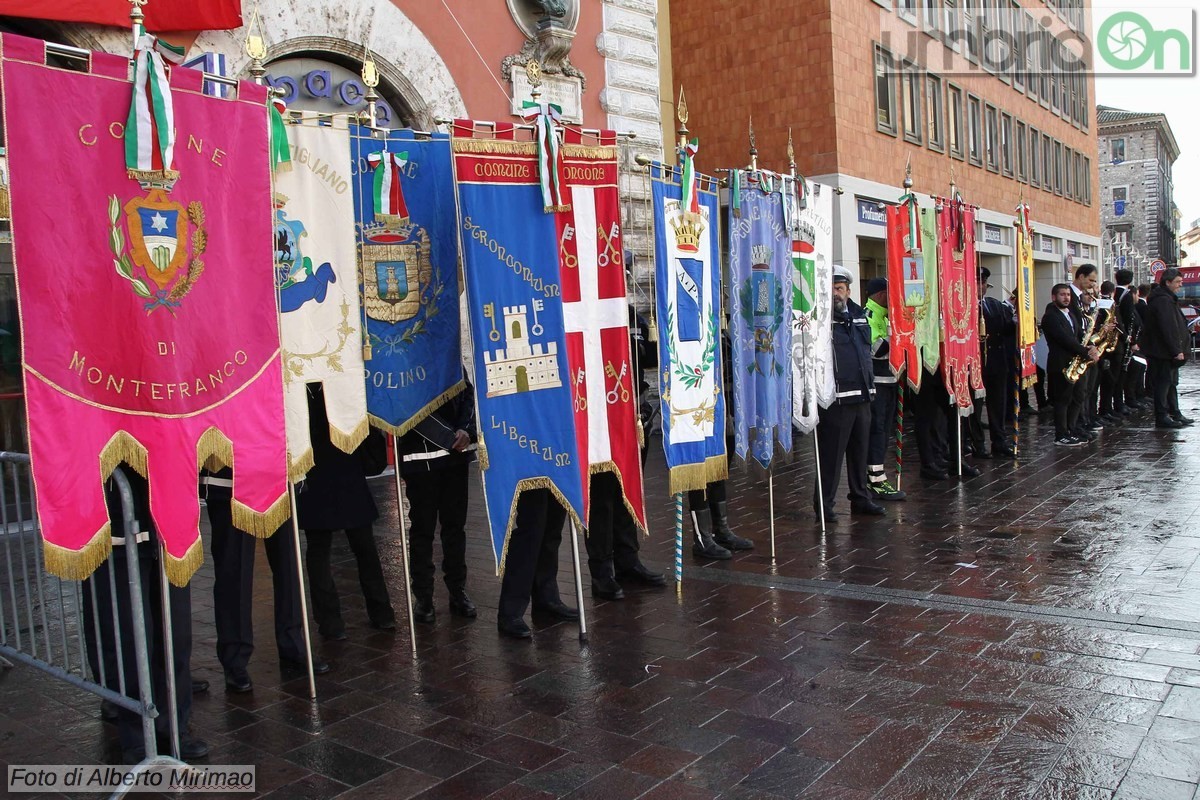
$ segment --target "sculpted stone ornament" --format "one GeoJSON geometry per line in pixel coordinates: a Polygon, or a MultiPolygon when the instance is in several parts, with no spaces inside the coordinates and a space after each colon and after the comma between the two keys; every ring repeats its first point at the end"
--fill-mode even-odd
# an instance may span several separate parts
{"type": "Polygon", "coordinates": [[[579,15],[579,0],[508,0],[509,10],[515,22],[525,35],[527,40],[519,53],[504,58],[501,69],[505,78],[511,81],[513,66],[522,67],[531,59],[537,60],[542,66],[542,71],[547,75],[578,79],[581,90],[586,87],[586,79],[583,73],[571,64],[569,56],[579,15]]]}
{"type": "Polygon", "coordinates": [[[544,11],[545,16],[555,18],[561,18],[566,15],[567,9],[564,0],[533,0],[534,4],[544,11]]]}

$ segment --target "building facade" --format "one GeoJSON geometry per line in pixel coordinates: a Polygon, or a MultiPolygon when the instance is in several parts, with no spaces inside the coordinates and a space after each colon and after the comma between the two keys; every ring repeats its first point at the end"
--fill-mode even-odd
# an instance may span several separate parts
{"type": "Polygon", "coordinates": [[[829,0],[804,3],[770,0],[756,4],[754,13],[727,14],[716,0],[693,0],[670,9],[673,82],[685,87],[703,169],[746,164],[749,122],[753,120],[760,165],[786,171],[786,142],[790,128],[801,173],[842,190],[835,198],[834,263],[845,266],[862,281],[885,274],[884,223],[880,205],[897,201],[908,163],[922,204],[949,193],[952,179],[967,201],[979,206],[977,240],[980,264],[992,270],[993,294],[999,296],[1015,287],[1013,212],[1020,201],[1030,204],[1035,230],[1035,278],[1039,300],[1078,263],[1099,262],[1100,226],[1094,191],[1097,177],[1093,78],[1071,68],[1060,41],[1089,31],[1089,4],[1075,0],[1054,4],[1031,0],[829,0]]]}
{"type": "Polygon", "coordinates": [[[1133,112],[1102,106],[1098,108],[1100,208],[1104,231],[1113,241],[1124,240],[1147,260],[1162,259],[1169,267],[1179,263],[1178,214],[1174,201],[1172,166],[1181,153],[1165,114],[1133,112]]]}

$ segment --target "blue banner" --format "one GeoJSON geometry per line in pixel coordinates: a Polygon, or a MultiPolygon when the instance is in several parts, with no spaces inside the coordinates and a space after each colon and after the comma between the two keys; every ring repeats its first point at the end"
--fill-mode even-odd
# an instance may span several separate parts
{"type": "Polygon", "coordinates": [[[669,473],[669,492],[675,493],[704,488],[708,483],[728,476],[725,441],[726,424],[720,337],[721,308],[718,212],[715,179],[697,175],[700,214],[687,213],[680,207],[681,191],[678,169],[655,163],[651,168],[655,235],[657,320],[659,329],[660,390],[664,446],[669,473]]]}
{"type": "Polygon", "coordinates": [[[489,520],[498,568],[503,572],[508,536],[515,522],[517,499],[523,490],[548,488],[580,526],[585,518],[587,458],[580,455],[569,372],[560,275],[560,251],[556,215],[543,212],[535,143],[457,138],[452,141],[459,208],[459,230],[472,345],[480,441],[480,460],[489,520]]]}
{"type": "Polygon", "coordinates": [[[443,134],[417,140],[410,130],[391,130],[386,141],[389,153],[407,153],[407,161],[400,173],[400,189],[411,214],[401,219],[374,208],[373,192],[374,174],[367,157],[383,149],[385,141],[365,128],[351,125],[355,201],[364,321],[364,360],[368,410],[373,425],[396,435],[404,434],[464,386],[461,354],[455,201],[449,137],[443,134]]]}
{"type": "Polygon", "coordinates": [[[751,456],[765,470],[772,466],[777,441],[782,455],[792,453],[791,316],[792,287],[791,234],[786,219],[781,179],[765,183],[753,173],[744,173],[741,184],[748,187],[741,195],[740,211],[730,207],[730,275],[728,288],[736,455],[744,462],[751,456]],[[778,190],[764,193],[762,185],[773,185],[778,190]]]}

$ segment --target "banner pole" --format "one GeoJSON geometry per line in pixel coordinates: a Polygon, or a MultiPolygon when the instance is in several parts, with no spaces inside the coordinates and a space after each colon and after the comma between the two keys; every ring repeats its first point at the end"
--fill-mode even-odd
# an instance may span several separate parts
{"type": "Polygon", "coordinates": [[[769,524],[771,548],[771,558],[773,562],[776,558],[774,501],[773,488],[773,470],[768,470],[768,483],[770,526],[769,524]]]}
{"type": "Polygon", "coordinates": [[[402,559],[408,626],[413,657],[417,657],[417,648],[410,574],[410,552],[404,514],[401,473],[400,469],[399,438],[393,433],[392,438],[394,458],[394,473],[397,504],[397,513],[402,546],[402,559]]]}
{"type": "Polygon", "coordinates": [[[819,442],[816,428],[813,429],[813,439],[816,469],[816,483],[819,501],[819,514],[822,534],[826,533],[826,522],[822,481],[820,462],[820,455],[819,442]]]}
{"type": "Polygon", "coordinates": [[[307,600],[305,592],[305,580],[302,551],[300,541],[300,533],[294,483],[290,479],[288,483],[291,514],[291,523],[293,542],[296,549],[296,565],[302,621],[302,627],[305,651],[305,662],[308,676],[310,699],[317,699],[313,664],[312,647],[307,600]]]}
{"type": "Polygon", "coordinates": [[[683,535],[683,496],[681,492],[675,494],[675,538],[674,567],[677,595],[682,597],[683,535]]]}
{"type": "Polygon", "coordinates": [[[587,628],[584,602],[577,528],[573,518],[569,522],[571,534],[573,570],[574,574],[577,607],[579,615],[579,638],[581,643],[587,643],[587,628]]]}
{"type": "Polygon", "coordinates": [[[904,377],[897,377],[897,396],[896,429],[895,433],[897,466],[896,489],[901,491],[903,470],[904,419],[904,410],[905,394],[904,377]]]}
{"type": "Polygon", "coordinates": [[[1019,439],[1020,427],[1021,395],[1023,380],[1022,371],[1022,349],[1018,338],[1018,346],[1016,356],[1016,376],[1013,399],[1014,404],[1013,453],[1014,462],[1019,456],[1019,439]]]}
{"type": "Polygon", "coordinates": [[[953,397],[951,400],[956,431],[956,448],[957,452],[956,473],[960,479],[962,475],[962,461],[963,457],[962,436],[962,418],[959,406],[953,397]]]}

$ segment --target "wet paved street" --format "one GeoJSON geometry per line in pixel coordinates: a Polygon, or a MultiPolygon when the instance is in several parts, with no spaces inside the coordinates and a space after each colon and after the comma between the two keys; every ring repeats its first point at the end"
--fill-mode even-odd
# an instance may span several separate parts
{"type": "MultiPolygon", "coordinates": [[[[916,477],[915,446],[902,485],[911,495],[884,518],[842,517],[823,536],[813,520],[811,439],[799,439],[803,456],[775,476],[777,558],[770,560],[766,486],[746,476],[735,476],[730,497],[733,527],[759,544],[752,553],[706,567],[685,556],[684,592],[633,590],[623,602],[586,601],[591,641],[581,648],[574,626],[536,622],[533,643],[500,640],[493,625],[498,586],[475,492],[470,587],[481,613],[474,623],[451,618],[439,584],[437,627],[420,631],[415,662],[405,633],[388,636],[368,628],[348,548],[335,549],[350,640],[317,646],[335,669],[318,680],[320,701],[309,704],[304,680],[280,683],[271,636],[270,583],[260,554],[253,695],[226,695],[214,653],[209,566],[192,583],[197,626],[193,670],[214,685],[194,702],[193,731],[214,746],[209,763],[255,763],[260,791],[272,798],[643,798],[756,800],[762,798],[1101,798],[1200,799],[1200,493],[1200,429],[1157,432],[1146,415],[1085,449],[1055,449],[1049,421],[1024,420],[1020,463],[980,461],[981,477],[933,484],[916,477]]],[[[21,666],[0,675],[0,759],[6,763],[102,763],[119,758],[113,729],[98,720],[96,700],[21,666]]],[[[659,451],[654,450],[646,485],[654,504],[646,560],[663,568],[671,562],[671,521],[659,451]]],[[[398,537],[389,530],[380,540],[397,610],[402,600],[398,537]]],[[[1184,370],[1181,401],[1185,414],[1200,412],[1200,365],[1184,370]]],[[[574,592],[566,546],[560,578],[565,598],[574,592]]],[[[375,488],[394,519],[390,481],[375,488]]]]}

